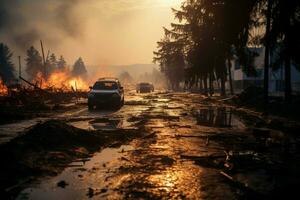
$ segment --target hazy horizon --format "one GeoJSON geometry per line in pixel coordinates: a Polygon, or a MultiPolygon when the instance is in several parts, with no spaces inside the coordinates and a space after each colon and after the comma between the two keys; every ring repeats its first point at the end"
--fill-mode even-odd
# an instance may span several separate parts
{"type": "Polygon", "coordinates": [[[40,52],[40,45],[39,41],[43,40],[46,55],[48,50],[58,56],[63,55],[69,65],[72,65],[78,57],[82,57],[87,66],[95,66],[99,67],[115,65],[130,65],[138,63],[147,64],[152,63],[153,52],[156,48],[156,42],[161,39],[163,32],[162,27],[171,23],[174,18],[172,14],[171,7],[177,8],[183,0],[103,0],[99,1],[95,0],[88,0],[84,1],[74,0],[67,0],[63,1],[55,0],[46,0],[40,1],[28,0],[24,1],[16,0],[0,0],[4,17],[0,22],[0,35],[1,41],[8,45],[14,53],[14,61],[20,54],[24,63],[26,49],[33,44],[40,52]]]}

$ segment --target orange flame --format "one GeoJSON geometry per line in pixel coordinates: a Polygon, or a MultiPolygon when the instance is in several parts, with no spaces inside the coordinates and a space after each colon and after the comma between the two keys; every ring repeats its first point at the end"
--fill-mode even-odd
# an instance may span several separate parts
{"type": "Polygon", "coordinates": [[[4,83],[1,77],[0,78],[0,96],[7,96],[8,94],[8,89],[6,85],[4,83]]]}
{"type": "Polygon", "coordinates": [[[89,87],[87,83],[82,78],[78,77],[72,77],[68,71],[58,71],[52,73],[47,80],[44,79],[42,73],[38,73],[35,79],[40,87],[44,89],[48,89],[50,88],[56,90],[70,91],[73,90],[87,91],[89,87]]]}

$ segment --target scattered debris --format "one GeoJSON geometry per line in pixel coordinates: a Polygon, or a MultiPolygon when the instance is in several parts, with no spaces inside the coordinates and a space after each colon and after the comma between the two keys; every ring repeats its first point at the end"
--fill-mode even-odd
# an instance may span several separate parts
{"type": "MultiPolygon", "coordinates": [[[[201,97],[194,94],[190,96],[184,93],[162,95],[158,97],[153,95],[140,99],[148,102],[145,106],[133,106],[126,106],[116,115],[112,113],[99,116],[96,112],[78,119],[73,118],[65,122],[54,120],[38,124],[22,136],[11,141],[9,145],[0,147],[0,155],[5,162],[0,168],[2,172],[6,170],[7,174],[1,174],[1,182],[6,184],[5,188],[15,188],[10,191],[19,189],[13,186],[18,185],[17,179],[31,176],[38,177],[45,175],[55,175],[59,173],[66,167],[72,165],[72,170],[64,170],[78,178],[85,189],[85,192],[74,190],[83,198],[104,198],[112,194],[112,198],[145,199],[199,199],[203,198],[212,199],[269,199],[282,190],[284,195],[290,185],[295,186],[299,185],[300,176],[299,167],[300,140],[297,134],[297,124],[289,123],[289,130],[281,119],[272,120],[258,113],[239,111],[235,106],[224,106],[214,97],[200,101],[201,97]],[[86,123],[97,124],[100,129],[94,131],[78,129],[67,124],[78,121],[86,123]],[[103,130],[108,126],[119,126],[119,121],[130,124],[138,129],[125,129],[123,125],[116,129],[103,130]],[[117,149],[113,149],[135,138],[130,144],[132,149],[128,150],[124,147],[117,149]],[[168,105],[182,105],[176,111],[168,105]],[[92,154],[104,147],[108,147],[99,154],[92,154]],[[183,111],[186,115],[174,115],[183,111]],[[94,183],[96,176],[98,180],[94,183]]],[[[57,182],[64,178],[66,174],[55,176],[57,182]]],[[[67,189],[61,192],[66,193],[74,187],[72,182],[67,189]]]]}

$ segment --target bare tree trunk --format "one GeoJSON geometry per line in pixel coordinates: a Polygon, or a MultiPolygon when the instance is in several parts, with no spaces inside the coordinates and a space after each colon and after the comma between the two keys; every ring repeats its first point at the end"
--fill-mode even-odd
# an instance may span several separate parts
{"type": "Polygon", "coordinates": [[[204,88],[204,95],[208,95],[208,90],[207,79],[207,75],[205,75],[203,76],[204,88]]]}
{"type": "Polygon", "coordinates": [[[221,76],[221,96],[226,96],[225,83],[225,74],[227,73],[223,72],[223,74],[221,76]]]}
{"type": "Polygon", "coordinates": [[[210,96],[212,96],[214,92],[213,79],[213,73],[210,73],[209,76],[209,90],[210,96]]]}
{"type": "Polygon", "coordinates": [[[218,90],[221,91],[221,87],[219,79],[217,78],[216,82],[217,81],[218,90]]]}
{"type": "Polygon", "coordinates": [[[290,16],[287,16],[286,20],[287,30],[284,41],[285,49],[285,100],[288,104],[291,100],[292,98],[292,94],[291,77],[291,65],[290,46],[291,40],[290,42],[291,27],[290,16]]]}
{"type": "Polygon", "coordinates": [[[264,69],[264,102],[265,106],[268,104],[269,100],[269,64],[270,46],[270,36],[271,18],[272,4],[272,0],[268,0],[267,17],[266,15],[267,20],[265,37],[266,39],[265,46],[265,50],[264,69]]]}
{"type": "Polygon", "coordinates": [[[199,80],[200,86],[199,84],[200,89],[200,93],[203,93],[203,84],[201,76],[199,76],[199,80]]]}
{"type": "Polygon", "coordinates": [[[234,95],[233,83],[232,78],[231,67],[232,69],[231,61],[228,57],[228,69],[229,79],[230,89],[231,95],[234,95]]]}
{"type": "Polygon", "coordinates": [[[209,73],[208,78],[208,86],[209,88],[208,89],[210,97],[212,95],[212,91],[211,78],[211,73],[209,73]]]}
{"type": "Polygon", "coordinates": [[[291,98],[292,94],[291,96],[292,91],[291,82],[291,61],[289,53],[287,53],[285,60],[285,100],[288,104],[291,100],[291,98]]]}
{"type": "Polygon", "coordinates": [[[199,76],[195,75],[195,86],[198,91],[199,87],[198,89],[199,82],[198,81],[198,77],[199,76]]]}
{"type": "Polygon", "coordinates": [[[211,82],[212,86],[212,95],[213,95],[215,91],[214,88],[214,75],[212,73],[212,84],[211,82]]]}

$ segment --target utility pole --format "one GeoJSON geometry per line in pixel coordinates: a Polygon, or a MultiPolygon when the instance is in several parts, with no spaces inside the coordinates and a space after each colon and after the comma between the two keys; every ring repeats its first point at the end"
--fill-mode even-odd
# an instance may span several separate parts
{"type": "Polygon", "coordinates": [[[21,66],[21,56],[18,56],[19,64],[19,80],[21,83],[21,74],[22,76],[21,72],[22,74],[21,69],[22,71],[21,66]]]}
{"type": "MultiPolygon", "coordinates": [[[[292,98],[292,92],[291,73],[291,51],[292,51],[291,47],[291,43],[293,42],[291,39],[292,30],[291,27],[291,17],[292,13],[288,12],[287,12],[285,17],[284,26],[286,30],[285,31],[285,35],[283,43],[284,43],[285,53],[284,59],[285,73],[285,101],[286,103],[290,103],[292,98]]],[[[291,11],[293,9],[291,3],[287,3],[287,7],[288,11],[291,11]]]]}
{"type": "Polygon", "coordinates": [[[44,50],[42,40],[40,40],[41,47],[43,60],[44,73],[45,79],[47,76],[46,64],[44,50]]]}

